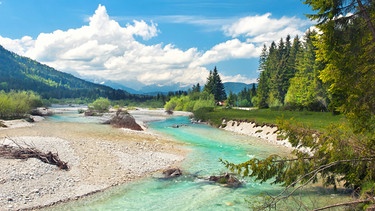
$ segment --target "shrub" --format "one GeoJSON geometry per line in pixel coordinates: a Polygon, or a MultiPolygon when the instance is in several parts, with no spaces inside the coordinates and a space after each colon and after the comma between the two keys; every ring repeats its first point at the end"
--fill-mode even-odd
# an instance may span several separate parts
{"type": "Polygon", "coordinates": [[[110,105],[111,105],[110,101],[106,98],[101,97],[97,99],[92,103],[88,105],[90,106],[88,106],[90,110],[95,110],[93,111],[101,112],[101,113],[109,111],[110,105]]]}
{"type": "Polygon", "coordinates": [[[6,119],[10,119],[21,118],[31,111],[31,109],[42,106],[43,105],[41,97],[35,93],[31,91],[12,91],[8,93],[1,91],[0,94],[0,118],[6,119]]]}

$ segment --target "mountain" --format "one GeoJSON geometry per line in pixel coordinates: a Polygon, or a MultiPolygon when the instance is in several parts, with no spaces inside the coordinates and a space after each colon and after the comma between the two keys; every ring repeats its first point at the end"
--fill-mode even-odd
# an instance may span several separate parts
{"type": "Polygon", "coordinates": [[[103,79],[105,78],[93,77],[87,77],[83,78],[83,79],[94,83],[103,85],[108,86],[114,89],[120,89],[125,91],[131,94],[144,94],[143,92],[139,91],[136,90],[123,85],[123,84],[111,80],[103,79]]]}
{"type": "Polygon", "coordinates": [[[175,84],[162,86],[154,85],[150,85],[142,87],[139,91],[145,94],[152,95],[157,95],[158,93],[167,94],[168,92],[183,91],[187,91],[187,90],[192,87],[182,87],[181,84],[177,83],[175,84]]]}
{"type": "Polygon", "coordinates": [[[0,45],[0,90],[10,91],[11,90],[31,90],[37,92],[44,98],[87,98],[94,99],[100,97],[106,97],[115,100],[136,97],[123,90],[118,89],[114,89],[108,86],[97,84],[80,79],[70,74],[58,71],[46,65],[44,65],[38,62],[16,54],[7,50],[0,45]]]}
{"type": "MultiPolygon", "coordinates": [[[[228,95],[231,91],[234,94],[238,94],[240,92],[245,88],[247,89],[251,89],[252,88],[254,83],[250,84],[243,83],[237,82],[225,82],[224,85],[225,90],[227,94],[228,95]]],[[[254,85],[257,87],[257,84],[254,85]]]]}

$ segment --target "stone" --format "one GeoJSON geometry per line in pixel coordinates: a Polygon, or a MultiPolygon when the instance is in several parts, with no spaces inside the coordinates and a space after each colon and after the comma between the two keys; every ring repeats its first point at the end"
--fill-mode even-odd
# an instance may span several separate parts
{"type": "Polygon", "coordinates": [[[168,169],[164,171],[163,170],[163,174],[165,178],[172,178],[177,177],[182,175],[182,171],[178,168],[170,168],[172,169],[168,169]]]}
{"type": "Polygon", "coordinates": [[[210,176],[209,179],[209,181],[214,181],[212,182],[218,183],[224,185],[228,187],[239,187],[241,184],[241,182],[234,176],[228,173],[223,174],[225,175],[214,176],[210,176]]]}
{"type": "Polygon", "coordinates": [[[109,119],[109,123],[115,127],[123,128],[127,128],[132,130],[143,131],[142,127],[138,124],[136,123],[135,118],[126,111],[119,110],[115,113],[117,114],[110,120],[109,119]]]}

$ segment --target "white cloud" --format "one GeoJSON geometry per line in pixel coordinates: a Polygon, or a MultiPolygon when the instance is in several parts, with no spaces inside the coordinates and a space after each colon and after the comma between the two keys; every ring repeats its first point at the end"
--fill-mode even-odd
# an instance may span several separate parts
{"type": "MultiPolygon", "coordinates": [[[[182,50],[170,44],[145,45],[134,37],[140,37],[145,41],[158,35],[159,31],[155,23],[135,20],[122,27],[118,22],[110,18],[104,6],[99,5],[95,13],[88,20],[88,24],[81,27],[64,31],[58,30],[51,33],[41,33],[36,39],[26,36],[20,39],[12,39],[0,37],[0,44],[6,48],[17,53],[31,58],[53,67],[58,70],[78,74],[84,77],[91,78],[99,77],[119,82],[125,85],[132,84],[142,84],[146,85],[157,84],[169,85],[175,83],[186,85],[199,83],[203,84],[208,76],[208,70],[203,66],[226,60],[233,59],[258,58],[262,45],[258,43],[293,33],[299,33],[298,26],[304,22],[294,18],[271,19],[269,14],[258,16],[242,18],[232,24],[224,27],[225,34],[232,37],[232,39],[214,46],[204,53],[195,48],[182,50]],[[242,42],[238,36],[244,36],[247,40],[242,42]]],[[[223,81],[229,81],[254,82],[254,80],[240,75],[230,76],[222,75],[223,81]]]]}
{"type": "Polygon", "coordinates": [[[301,28],[308,27],[311,23],[311,22],[293,17],[284,17],[277,19],[271,18],[271,13],[267,13],[263,15],[250,16],[242,18],[229,25],[224,26],[223,30],[226,35],[234,38],[242,36],[247,38],[248,42],[260,43],[276,41],[283,37],[285,38],[288,34],[292,36],[298,35],[302,35],[304,30],[301,30],[301,28]]]}
{"type": "Polygon", "coordinates": [[[242,42],[238,39],[227,40],[226,42],[215,45],[214,47],[207,51],[196,61],[192,64],[201,65],[203,65],[215,63],[221,61],[233,59],[248,58],[255,58],[259,56],[261,51],[261,47],[256,47],[253,43],[247,42],[242,42]]]}
{"type": "Polygon", "coordinates": [[[223,82],[240,82],[248,84],[255,83],[257,83],[257,79],[251,79],[246,77],[239,74],[231,76],[228,76],[220,74],[220,78],[221,78],[223,82]]]}

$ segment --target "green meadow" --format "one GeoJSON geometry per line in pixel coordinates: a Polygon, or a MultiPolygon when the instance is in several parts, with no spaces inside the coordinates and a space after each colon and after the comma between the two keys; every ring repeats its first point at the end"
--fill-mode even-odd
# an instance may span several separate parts
{"type": "Polygon", "coordinates": [[[315,130],[322,131],[328,126],[332,124],[337,124],[346,120],[343,115],[334,115],[329,112],[322,112],[300,111],[287,111],[281,110],[261,109],[243,110],[237,109],[215,108],[215,109],[203,112],[196,112],[197,119],[198,118],[208,122],[213,125],[217,126],[221,125],[223,119],[230,120],[239,120],[246,121],[255,122],[259,124],[277,124],[277,120],[281,119],[288,120],[293,120],[302,124],[310,128],[315,130]]]}

